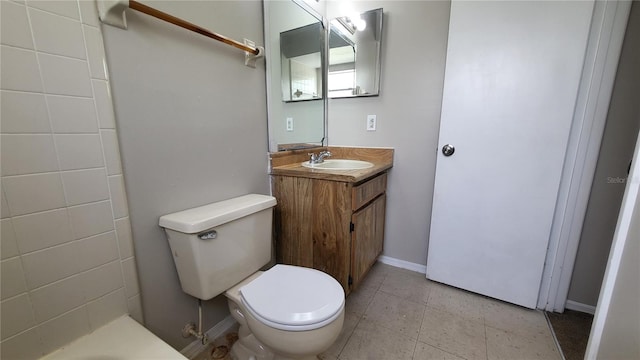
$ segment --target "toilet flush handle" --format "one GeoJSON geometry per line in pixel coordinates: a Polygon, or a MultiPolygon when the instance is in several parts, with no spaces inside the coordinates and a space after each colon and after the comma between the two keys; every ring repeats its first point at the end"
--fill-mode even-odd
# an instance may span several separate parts
{"type": "Polygon", "coordinates": [[[199,234],[198,237],[202,240],[207,240],[216,239],[217,237],[217,232],[216,230],[212,230],[199,234]]]}

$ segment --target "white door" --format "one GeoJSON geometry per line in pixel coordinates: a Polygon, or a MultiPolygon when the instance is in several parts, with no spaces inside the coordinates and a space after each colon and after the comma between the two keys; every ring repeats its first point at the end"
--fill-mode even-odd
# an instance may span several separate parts
{"type": "Polygon", "coordinates": [[[583,62],[593,5],[593,1],[459,1],[453,0],[451,11],[437,166],[427,264],[427,278],[533,309],[536,305],[560,178],[583,62]],[[455,148],[453,155],[445,156],[441,150],[448,144],[455,148]]]}

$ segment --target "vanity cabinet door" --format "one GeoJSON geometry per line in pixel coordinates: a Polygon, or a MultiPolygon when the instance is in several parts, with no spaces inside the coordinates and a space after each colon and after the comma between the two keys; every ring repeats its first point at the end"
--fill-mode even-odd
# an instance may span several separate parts
{"type": "Polygon", "coordinates": [[[369,205],[354,213],[352,217],[353,229],[352,235],[351,266],[351,274],[353,282],[351,289],[355,289],[381,253],[383,245],[386,201],[386,195],[383,193],[369,204],[369,205]]]}

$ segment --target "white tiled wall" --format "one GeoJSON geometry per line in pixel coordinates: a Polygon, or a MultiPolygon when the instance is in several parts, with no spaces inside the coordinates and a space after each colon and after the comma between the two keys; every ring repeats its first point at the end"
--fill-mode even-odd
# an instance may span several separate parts
{"type": "Polygon", "coordinates": [[[94,0],[30,1],[0,0],[1,92],[0,144],[2,185],[0,270],[1,274],[1,358],[37,358],[93,330],[120,315],[128,312],[141,323],[142,312],[127,203],[101,33],[94,0]]]}

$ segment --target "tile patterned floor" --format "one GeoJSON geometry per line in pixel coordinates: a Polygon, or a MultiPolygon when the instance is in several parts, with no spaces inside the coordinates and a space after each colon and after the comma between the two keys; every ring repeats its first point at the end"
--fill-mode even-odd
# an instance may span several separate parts
{"type": "Polygon", "coordinates": [[[347,298],[345,320],[342,332],[337,340],[329,350],[319,357],[325,360],[399,360],[450,359],[487,360],[502,359],[515,360],[546,359],[561,360],[561,356],[556,346],[543,313],[539,311],[529,310],[429,281],[421,274],[377,263],[371,270],[360,287],[347,298]]]}

